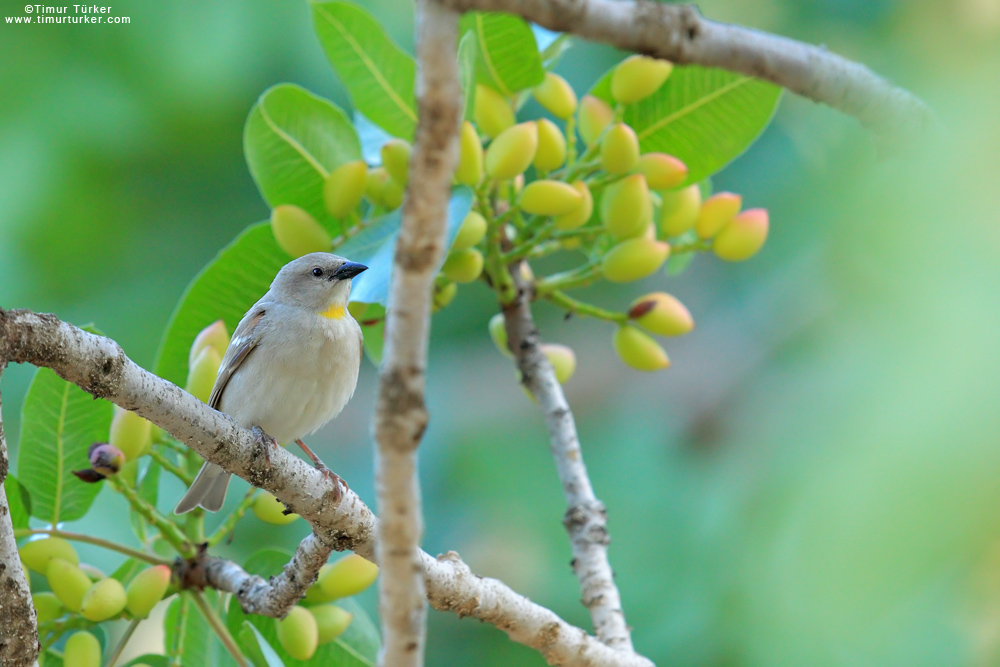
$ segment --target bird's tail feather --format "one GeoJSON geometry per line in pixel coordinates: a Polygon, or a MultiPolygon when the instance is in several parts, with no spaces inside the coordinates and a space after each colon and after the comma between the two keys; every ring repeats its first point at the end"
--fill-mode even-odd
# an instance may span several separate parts
{"type": "Polygon", "coordinates": [[[174,510],[174,514],[182,514],[190,511],[199,506],[209,511],[215,512],[221,509],[225,499],[230,478],[230,474],[217,465],[206,462],[201,469],[193,482],[174,510]]]}

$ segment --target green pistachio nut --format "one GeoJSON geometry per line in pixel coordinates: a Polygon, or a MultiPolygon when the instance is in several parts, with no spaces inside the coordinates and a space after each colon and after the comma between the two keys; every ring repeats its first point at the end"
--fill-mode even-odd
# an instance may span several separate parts
{"type": "Polygon", "coordinates": [[[40,574],[45,574],[52,559],[59,558],[74,565],[79,564],[79,557],[72,545],[63,538],[55,537],[45,537],[27,542],[19,550],[20,558],[29,569],[40,574]]]}
{"type": "MultiPolygon", "coordinates": [[[[116,407],[109,434],[109,444],[123,453],[127,461],[135,460],[147,452],[151,444],[151,423],[145,419],[132,412],[116,407]]],[[[218,357],[218,352],[212,347],[205,347],[199,356],[206,355],[218,357]]],[[[212,371],[212,382],[214,385],[215,371],[212,371]]],[[[207,396],[201,400],[207,400],[207,396]]],[[[215,369],[217,372],[218,364],[215,369]]]]}
{"type": "Polygon", "coordinates": [[[670,248],[668,244],[643,237],[623,241],[609,250],[602,259],[602,269],[604,277],[611,282],[620,283],[635,281],[653,274],[662,266],[668,257],[670,248]]]}
{"type": "Polygon", "coordinates": [[[195,338],[189,352],[189,365],[193,364],[196,358],[203,348],[210,346],[217,350],[220,356],[224,356],[229,344],[230,336],[223,320],[219,319],[214,322],[200,331],[195,338]]]}
{"type": "MultiPolygon", "coordinates": [[[[204,402],[208,402],[217,376],[222,357],[214,348],[208,347],[201,351],[189,369],[185,390],[204,402]]],[[[130,453],[123,449],[127,457],[130,453]]]]}
{"type": "Polygon", "coordinates": [[[318,633],[318,644],[322,645],[334,640],[346,631],[353,619],[353,614],[333,604],[324,604],[308,608],[309,612],[313,615],[316,622],[318,633]]]}
{"type": "Polygon", "coordinates": [[[606,102],[594,96],[586,95],[581,99],[578,111],[578,128],[581,136],[586,144],[591,145],[597,141],[606,128],[614,120],[614,111],[606,102]]]}
{"type": "Polygon", "coordinates": [[[457,283],[450,281],[442,285],[436,285],[434,291],[432,299],[432,312],[438,312],[448,306],[454,300],[458,290],[457,283]]]}
{"type": "Polygon", "coordinates": [[[329,602],[334,599],[327,596],[323,591],[320,583],[327,574],[333,568],[333,564],[328,563],[322,566],[318,572],[316,581],[308,588],[304,598],[304,602],[311,605],[319,604],[329,602]]]}
{"type": "Polygon", "coordinates": [[[91,579],[75,564],[60,558],[53,558],[50,562],[46,571],[46,577],[52,591],[66,608],[75,612],[79,612],[85,595],[93,583],[91,579]]]}
{"type": "Polygon", "coordinates": [[[88,632],[76,632],[67,639],[63,652],[63,667],[101,667],[102,661],[102,652],[100,644],[96,636],[88,632]]]}
{"type": "Polygon", "coordinates": [[[624,123],[616,123],[607,130],[602,140],[600,152],[601,163],[605,171],[612,174],[627,174],[637,166],[639,158],[639,144],[637,135],[631,127],[624,123]]]}
{"type": "Polygon", "coordinates": [[[386,208],[385,193],[387,185],[392,179],[384,167],[374,167],[369,169],[366,175],[365,190],[364,197],[368,199],[372,204],[386,208]]]}
{"type": "Polygon", "coordinates": [[[484,263],[483,255],[476,248],[468,248],[463,250],[450,252],[441,270],[446,277],[458,283],[469,283],[478,279],[482,272],[484,263]]]}
{"type": "Polygon", "coordinates": [[[681,160],[665,153],[654,153],[642,154],[638,159],[636,169],[645,176],[651,190],[670,190],[682,184],[687,178],[688,168],[681,160]]]}
{"type": "Polygon", "coordinates": [[[515,124],[515,116],[514,111],[509,100],[495,90],[477,83],[473,111],[473,119],[479,130],[489,137],[495,138],[515,124]]]}
{"type": "Polygon", "coordinates": [[[127,601],[127,595],[122,583],[113,578],[105,578],[95,583],[86,591],[81,603],[80,612],[83,617],[94,622],[101,622],[117,616],[125,609],[127,601]]]}
{"type": "Polygon", "coordinates": [[[328,211],[332,216],[340,218],[355,210],[365,193],[367,182],[368,168],[364,160],[356,160],[344,164],[338,167],[327,176],[323,188],[324,201],[328,211]]]}
{"type": "Polygon", "coordinates": [[[455,251],[470,248],[476,245],[484,238],[487,231],[487,222],[481,214],[475,211],[470,211],[463,220],[458,232],[451,246],[451,250],[455,251]]]}
{"type": "Polygon", "coordinates": [[[504,355],[512,358],[513,354],[509,347],[504,315],[501,313],[497,313],[489,320],[488,328],[490,336],[499,351],[504,355]]]}
{"type": "Polygon", "coordinates": [[[748,259],[757,253],[763,246],[767,238],[769,226],[768,212],[764,209],[758,208],[744,211],[735,216],[714,238],[712,248],[714,253],[721,259],[728,261],[742,261],[748,259]]]}
{"type": "Polygon", "coordinates": [[[458,183],[473,186],[477,185],[482,179],[484,170],[483,163],[484,158],[482,144],[475,127],[468,121],[464,121],[461,128],[460,141],[459,160],[455,175],[455,179],[458,183]]]}
{"type": "Polygon", "coordinates": [[[306,608],[296,605],[291,608],[285,617],[277,622],[277,637],[280,645],[294,659],[303,661],[308,660],[313,656],[318,645],[318,630],[315,617],[306,608]]]}
{"type": "Polygon", "coordinates": [[[701,189],[696,183],[681,189],[671,192],[661,193],[661,203],[659,217],[659,225],[661,233],[666,237],[672,237],[681,235],[693,227],[698,217],[702,202],[701,189]]]}
{"type": "Polygon", "coordinates": [[[741,196],[730,192],[721,192],[711,196],[702,204],[694,226],[699,237],[703,239],[709,239],[713,237],[726,225],[731,221],[739,211],[742,201],[741,196]]]}
{"type": "Polygon", "coordinates": [[[403,139],[393,138],[386,142],[381,148],[381,154],[382,164],[394,181],[404,186],[408,183],[409,164],[412,148],[411,144],[403,139]]]}
{"type": "Polygon", "coordinates": [[[553,115],[564,120],[570,118],[576,109],[577,103],[577,97],[569,83],[563,77],[551,72],[547,72],[542,83],[532,89],[532,94],[538,103],[553,115]]]}
{"type": "Polygon", "coordinates": [[[621,62],[614,70],[611,81],[611,92],[614,99],[618,102],[624,104],[631,104],[646,98],[656,92],[668,78],[673,68],[672,64],[668,61],[640,55],[633,55],[621,62]]]}
{"type": "Polygon", "coordinates": [[[331,247],[331,236],[309,213],[295,205],[285,204],[274,207],[271,214],[271,227],[273,235],[279,246],[294,259],[313,252],[329,252],[331,247]]]}
{"type": "Polygon", "coordinates": [[[608,232],[621,239],[636,237],[644,233],[652,220],[652,203],[645,177],[641,174],[633,174],[610,186],[605,190],[601,203],[601,218],[608,232]]]}
{"type": "Polygon", "coordinates": [[[64,609],[61,603],[53,592],[36,592],[32,594],[32,599],[36,612],[38,624],[46,623],[54,620],[62,616],[64,609]]]}
{"type": "Polygon", "coordinates": [[[564,345],[547,343],[541,345],[541,350],[545,355],[555,371],[556,377],[560,384],[564,384],[571,378],[575,371],[577,362],[575,352],[569,347],[564,345]]]}
{"type": "Polygon", "coordinates": [[[127,588],[127,600],[126,607],[134,618],[146,618],[152,610],[163,598],[170,584],[171,570],[167,565],[158,565],[146,569],[139,573],[129,584],[127,588]]]}
{"type": "MultiPolygon", "coordinates": [[[[589,189],[585,182],[581,181],[576,181],[571,185],[581,196],[580,204],[572,210],[564,214],[556,216],[553,221],[556,229],[562,231],[569,231],[577,229],[585,224],[590,218],[593,212],[593,198],[589,189]]],[[[579,242],[579,239],[567,239],[572,240],[579,242]]]]}
{"type": "Polygon", "coordinates": [[[548,119],[540,119],[536,122],[538,130],[538,147],[533,162],[534,167],[541,172],[549,172],[562,166],[566,160],[567,152],[566,138],[557,125],[548,119]]]}
{"type": "Polygon", "coordinates": [[[254,515],[260,520],[266,523],[274,525],[288,525],[300,517],[296,514],[284,514],[286,507],[274,496],[266,492],[262,492],[255,498],[252,508],[254,515]]]}
{"type": "Polygon", "coordinates": [[[399,208],[403,203],[405,191],[404,187],[391,178],[386,183],[383,194],[386,208],[391,211],[399,208]]]}
{"type": "Polygon", "coordinates": [[[651,337],[636,327],[625,324],[617,329],[614,336],[614,347],[620,358],[628,365],[637,370],[650,372],[667,368],[670,362],[666,353],[660,345],[651,337]]]}
{"type": "Polygon", "coordinates": [[[645,329],[655,334],[666,336],[676,336],[686,334],[694,328],[694,321],[688,309],[677,299],[671,295],[661,292],[654,292],[640,297],[631,303],[628,313],[629,318],[645,329]]]}
{"type": "Polygon", "coordinates": [[[538,148],[538,129],[536,124],[532,122],[527,122],[512,126],[498,135],[490,145],[485,154],[485,166],[487,174],[492,178],[498,180],[505,180],[512,179],[521,174],[530,166],[538,148]]]}
{"type": "Polygon", "coordinates": [[[559,181],[551,180],[536,180],[527,185],[520,194],[518,204],[521,209],[529,214],[547,216],[554,216],[563,215],[575,210],[583,203],[583,198],[580,192],[573,186],[559,181]]]}
{"type": "Polygon", "coordinates": [[[378,566],[362,557],[356,554],[350,554],[331,564],[325,572],[321,570],[319,580],[320,587],[327,601],[334,600],[355,595],[367,589],[376,580],[378,573],[378,566]]]}

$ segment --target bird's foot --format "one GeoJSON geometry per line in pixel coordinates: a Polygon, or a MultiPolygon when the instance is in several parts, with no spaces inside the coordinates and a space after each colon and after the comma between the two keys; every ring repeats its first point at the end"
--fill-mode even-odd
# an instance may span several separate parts
{"type": "Polygon", "coordinates": [[[325,465],[312,450],[300,439],[295,441],[306,455],[310,458],[313,463],[315,468],[322,473],[327,480],[333,482],[334,492],[334,500],[339,503],[343,496],[343,492],[340,488],[342,484],[345,490],[349,490],[349,484],[325,465]]]}
{"type": "Polygon", "coordinates": [[[264,447],[264,453],[269,469],[271,466],[271,450],[272,448],[276,450],[279,446],[279,443],[272,437],[265,432],[263,430],[260,426],[254,425],[251,430],[256,443],[261,446],[270,445],[270,447],[264,447]]]}

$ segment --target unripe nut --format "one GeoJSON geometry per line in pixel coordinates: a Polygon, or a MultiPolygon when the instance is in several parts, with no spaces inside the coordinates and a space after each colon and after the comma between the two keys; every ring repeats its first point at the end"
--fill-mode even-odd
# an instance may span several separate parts
{"type": "Polygon", "coordinates": [[[473,247],[483,239],[487,231],[487,222],[481,214],[475,211],[470,211],[463,220],[454,240],[451,247],[451,251],[463,250],[473,247]]]}
{"type": "Polygon", "coordinates": [[[300,517],[296,514],[284,514],[285,506],[274,496],[265,492],[261,492],[255,499],[252,508],[254,515],[260,520],[266,523],[274,525],[288,525],[300,517]]]}
{"type": "Polygon", "coordinates": [[[333,216],[338,218],[345,217],[358,206],[365,192],[368,170],[366,163],[362,160],[356,160],[344,164],[338,167],[327,176],[323,188],[324,202],[329,213],[333,216]]]}
{"type": "Polygon", "coordinates": [[[450,281],[443,285],[436,286],[432,299],[432,312],[438,312],[449,305],[453,300],[457,294],[458,288],[457,283],[450,281]]]}
{"type": "Polygon", "coordinates": [[[555,123],[547,119],[540,119],[536,122],[538,130],[538,145],[533,164],[539,172],[549,172],[562,166],[566,160],[567,152],[566,137],[555,123]]]}
{"type": "Polygon", "coordinates": [[[458,283],[469,283],[478,279],[482,272],[484,263],[483,255],[477,250],[473,248],[452,252],[448,256],[441,270],[446,277],[458,283]]]}
{"type": "Polygon", "coordinates": [[[602,140],[600,152],[602,166],[608,173],[617,174],[626,174],[635,168],[639,159],[639,142],[635,131],[625,123],[616,123],[608,129],[602,140]]]}
{"type": "Polygon", "coordinates": [[[578,112],[578,127],[580,135],[588,145],[592,145],[600,136],[604,130],[614,119],[614,112],[608,104],[599,98],[587,94],[581,99],[578,112]]]}
{"type": "Polygon", "coordinates": [[[316,619],[306,608],[296,605],[291,608],[287,616],[277,622],[277,637],[281,646],[292,658],[303,661],[308,660],[313,656],[318,645],[318,631],[316,619]]]}
{"type": "Polygon", "coordinates": [[[342,558],[334,563],[324,572],[320,573],[319,583],[324,597],[328,600],[333,600],[354,595],[365,590],[376,580],[378,573],[378,566],[355,553],[342,558]]]}
{"type": "Polygon", "coordinates": [[[490,336],[499,351],[506,356],[512,358],[513,354],[509,348],[506,327],[505,318],[502,313],[497,313],[489,320],[488,328],[490,336]]]}
{"type": "Polygon", "coordinates": [[[146,618],[157,603],[162,600],[170,584],[171,570],[167,565],[159,565],[148,568],[137,575],[129,584],[127,588],[127,600],[126,607],[134,618],[146,618]]]}
{"type": "MultiPolygon", "coordinates": [[[[128,461],[132,461],[145,454],[151,444],[151,423],[133,412],[116,408],[110,429],[109,444],[122,452],[128,461]]],[[[202,350],[198,358],[204,355],[219,359],[221,364],[221,358],[213,347],[207,347],[202,350]]],[[[217,364],[211,374],[210,383],[214,385],[215,375],[218,368],[217,364]]],[[[193,369],[190,375],[195,375],[193,369]]],[[[202,400],[207,401],[207,395],[202,400]]],[[[207,391],[211,392],[211,385],[207,391]]]]}
{"type": "Polygon", "coordinates": [[[653,274],[663,265],[669,254],[670,246],[666,243],[639,237],[622,242],[610,249],[604,256],[602,260],[602,269],[604,277],[611,282],[622,283],[629,282],[643,278],[653,274]]]}
{"type": "Polygon", "coordinates": [[[353,619],[353,614],[335,605],[329,604],[323,604],[308,608],[309,612],[313,615],[316,622],[318,633],[318,644],[322,645],[334,640],[346,631],[353,619]]]}
{"type": "Polygon", "coordinates": [[[614,347],[620,358],[628,365],[637,370],[650,372],[667,368],[670,362],[665,351],[652,337],[633,326],[625,325],[617,329],[614,336],[614,347]]]}
{"type": "Polygon", "coordinates": [[[757,208],[744,211],[735,216],[715,237],[712,248],[717,257],[726,261],[742,261],[748,259],[757,253],[765,243],[768,234],[769,226],[768,214],[765,209],[757,208]]]}
{"type": "Polygon", "coordinates": [[[63,667],[101,667],[102,651],[98,639],[92,634],[88,632],[76,632],[67,639],[63,653],[63,667]]]}
{"type": "Polygon", "coordinates": [[[329,252],[331,248],[331,236],[308,212],[297,206],[289,204],[275,206],[271,213],[271,227],[273,236],[280,247],[291,257],[296,258],[314,252],[329,252]]]}
{"type": "MultiPolygon", "coordinates": [[[[208,402],[217,376],[222,357],[214,348],[209,347],[202,350],[191,367],[190,367],[185,390],[204,402],[208,402]]],[[[128,458],[129,453],[119,445],[128,458]]]]}
{"type": "Polygon", "coordinates": [[[80,613],[84,618],[96,622],[104,621],[119,615],[125,608],[127,601],[127,594],[122,584],[118,580],[109,577],[95,583],[86,591],[81,604],[80,613]]]}
{"type": "Polygon", "coordinates": [[[66,608],[75,612],[79,612],[85,595],[92,585],[91,579],[76,565],[60,558],[53,558],[49,564],[46,573],[46,577],[53,592],[66,608]]]}
{"type": "Polygon", "coordinates": [[[581,181],[576,181],[571,185],[581,196],[580,204],[574,209],[564,214],[556,216],[553,221],[556,229],[563,231],[568,231],[576,229],[587,223],[592,215],[593,211],[593,198],[589,189],[585,182],[581,181]]]}
{"type": "Polygon", "coordinates": [[[713,237],[726,225],[732,220],[739,211],[742,201],[741,196],[730,192],[720,192],[709,197],[702,205],[694,225],[698,236],[703,239],[708,239],[713,237]]]}
{"type": "Polygon", "coordinates": [[[536,180],[527,185],[519,196],[518,205],[524,211],[530,214],[548,216],[554,216],[566,214],[578,208],[583,202],[583,198],[580,192],[571,185],[559,181],[549,180],[536,180]]]}
{"type": "Polygon", "coordinates": [[[695,325],[693,319],[687,308],[677,299],[671,295],[661,292],[655,292],[640,297],[631,303],[628,315],[633,321],[652,333],[665,336],[676,336],[685,334],[691,331],[695,325]]]}
{"type": "Polygon", "coordinates": [[[477,185],[483,178],[483,150],[481,142],[475,127],[468,121],[463,121],[460,137],[459,161],[455,174],[455,179],[458,183],[473,186],[477,185]]]}
{"type": "Polygon", "coordinates": [[[652,218],[652,204],[645,178],[642,174],[633,174],[610,186],[605,190],[601,207],[601,217],[605,227],[611,234],[619,238],[630,238],[644,234],[652,218]]]}
{"type": "Polygon", "coordinates": [[[540,349],[545,355],[550,363],[553,367],[557,379],[560,384],[564,384],[571,378],[575,371],[577,362],[575,353],[570,347],[559,344],[543,344],[540,349]]]}
{"type": "Polygon", "coordinates": [[[515,116],[509,100],[495,90],[478,83],[476,87],[473,111],[473,118],[478,129],[489,137],[494,138],[515,124],[515,116]]]}
{"type": "Polygon", "coordinates": [[[193,342],[189,352],[189,366],[193,363],[203,348],[210,346],[217,350],[220,356],[224,356],[229,344],[230,336],[223,320],[219,319],[203,329],[198,333],[193,342]]]}
{"type": "Polygon", "coordinates": [[[79,557],[72,545],[63,538],[55,537],[43,537],[45,538],[30,541],[24,544],[19,550],[20,558],[28,568],[40,574],[46,574],[49,564],[55,557],[75,565],[79,564],[79,557]]]}
{"type": "Polygon", "coordinates": [[[511,127],[499,134],[490,145],[486,152],[485,159],[485,167],[488,175],[497,180],[505,180],[512,179],[524,172],[533,161],[538,145],[538,132],[537,125],[532,122],[526,122],[511,127]]]}
{"type": "Polygon", "coordinates": [[[629,104],[637,102],[653,94],[661,87],[672,71],[672,64],[667,61],[640,55],[633,55],[621,62],[614,70],[611,81],[611,93],[616,101],[623,104],[629,104]]]}
{"type": "Polygon", "coordinates": [[[387,141],[380,149],[382,164],[392,178],[398,183],[403,186],[407,185],[410,158],[412,151],[412,144],[402,139],[394,138],[387,141]]]}
{"type": "Polygon", "coordinates": [[[663,235],[667,237],[679,236],[693,227],[700,211],[702,200],[701,191],[697,183],[673,192],[661,193],[661,203],[659,219],[659,226],[663,235]]]}
{"type": "Polygon", "coordinates": [[[577,99],[575,92],[565,79],[555,73],[547,72],[542,83],[532,89],[532,94],[538,103],[553,115],[564,120],[570,118],[576,109],[577,99]]]}
{"type": "Polygon", "coordinates": [[[32,601],[36,610],[37,620],[38,624],[46,623],[58,618],[63,614],[64,608],[54,593],[48,592],[36,592],[32,594],[32,601]]]}
{"type": "Polygon", "coordinates": [[[681,160],[665,153],[654,153],[642,154],[638,159],[636,167],[639,173],[644,174],[651,190],[666,190],[675,188],[686,180],[688,173],[688,168],[681,160]]]}

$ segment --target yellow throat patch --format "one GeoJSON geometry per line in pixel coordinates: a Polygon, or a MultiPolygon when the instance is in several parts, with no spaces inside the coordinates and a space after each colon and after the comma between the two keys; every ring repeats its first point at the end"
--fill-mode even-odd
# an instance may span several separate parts
{"type": "Polygon", "coordinates": [[[345,313],[345,307],[338,305],[332,305],[325,310],[318,313],[323,317],[330,319],[341,319],[345,313]]]}

